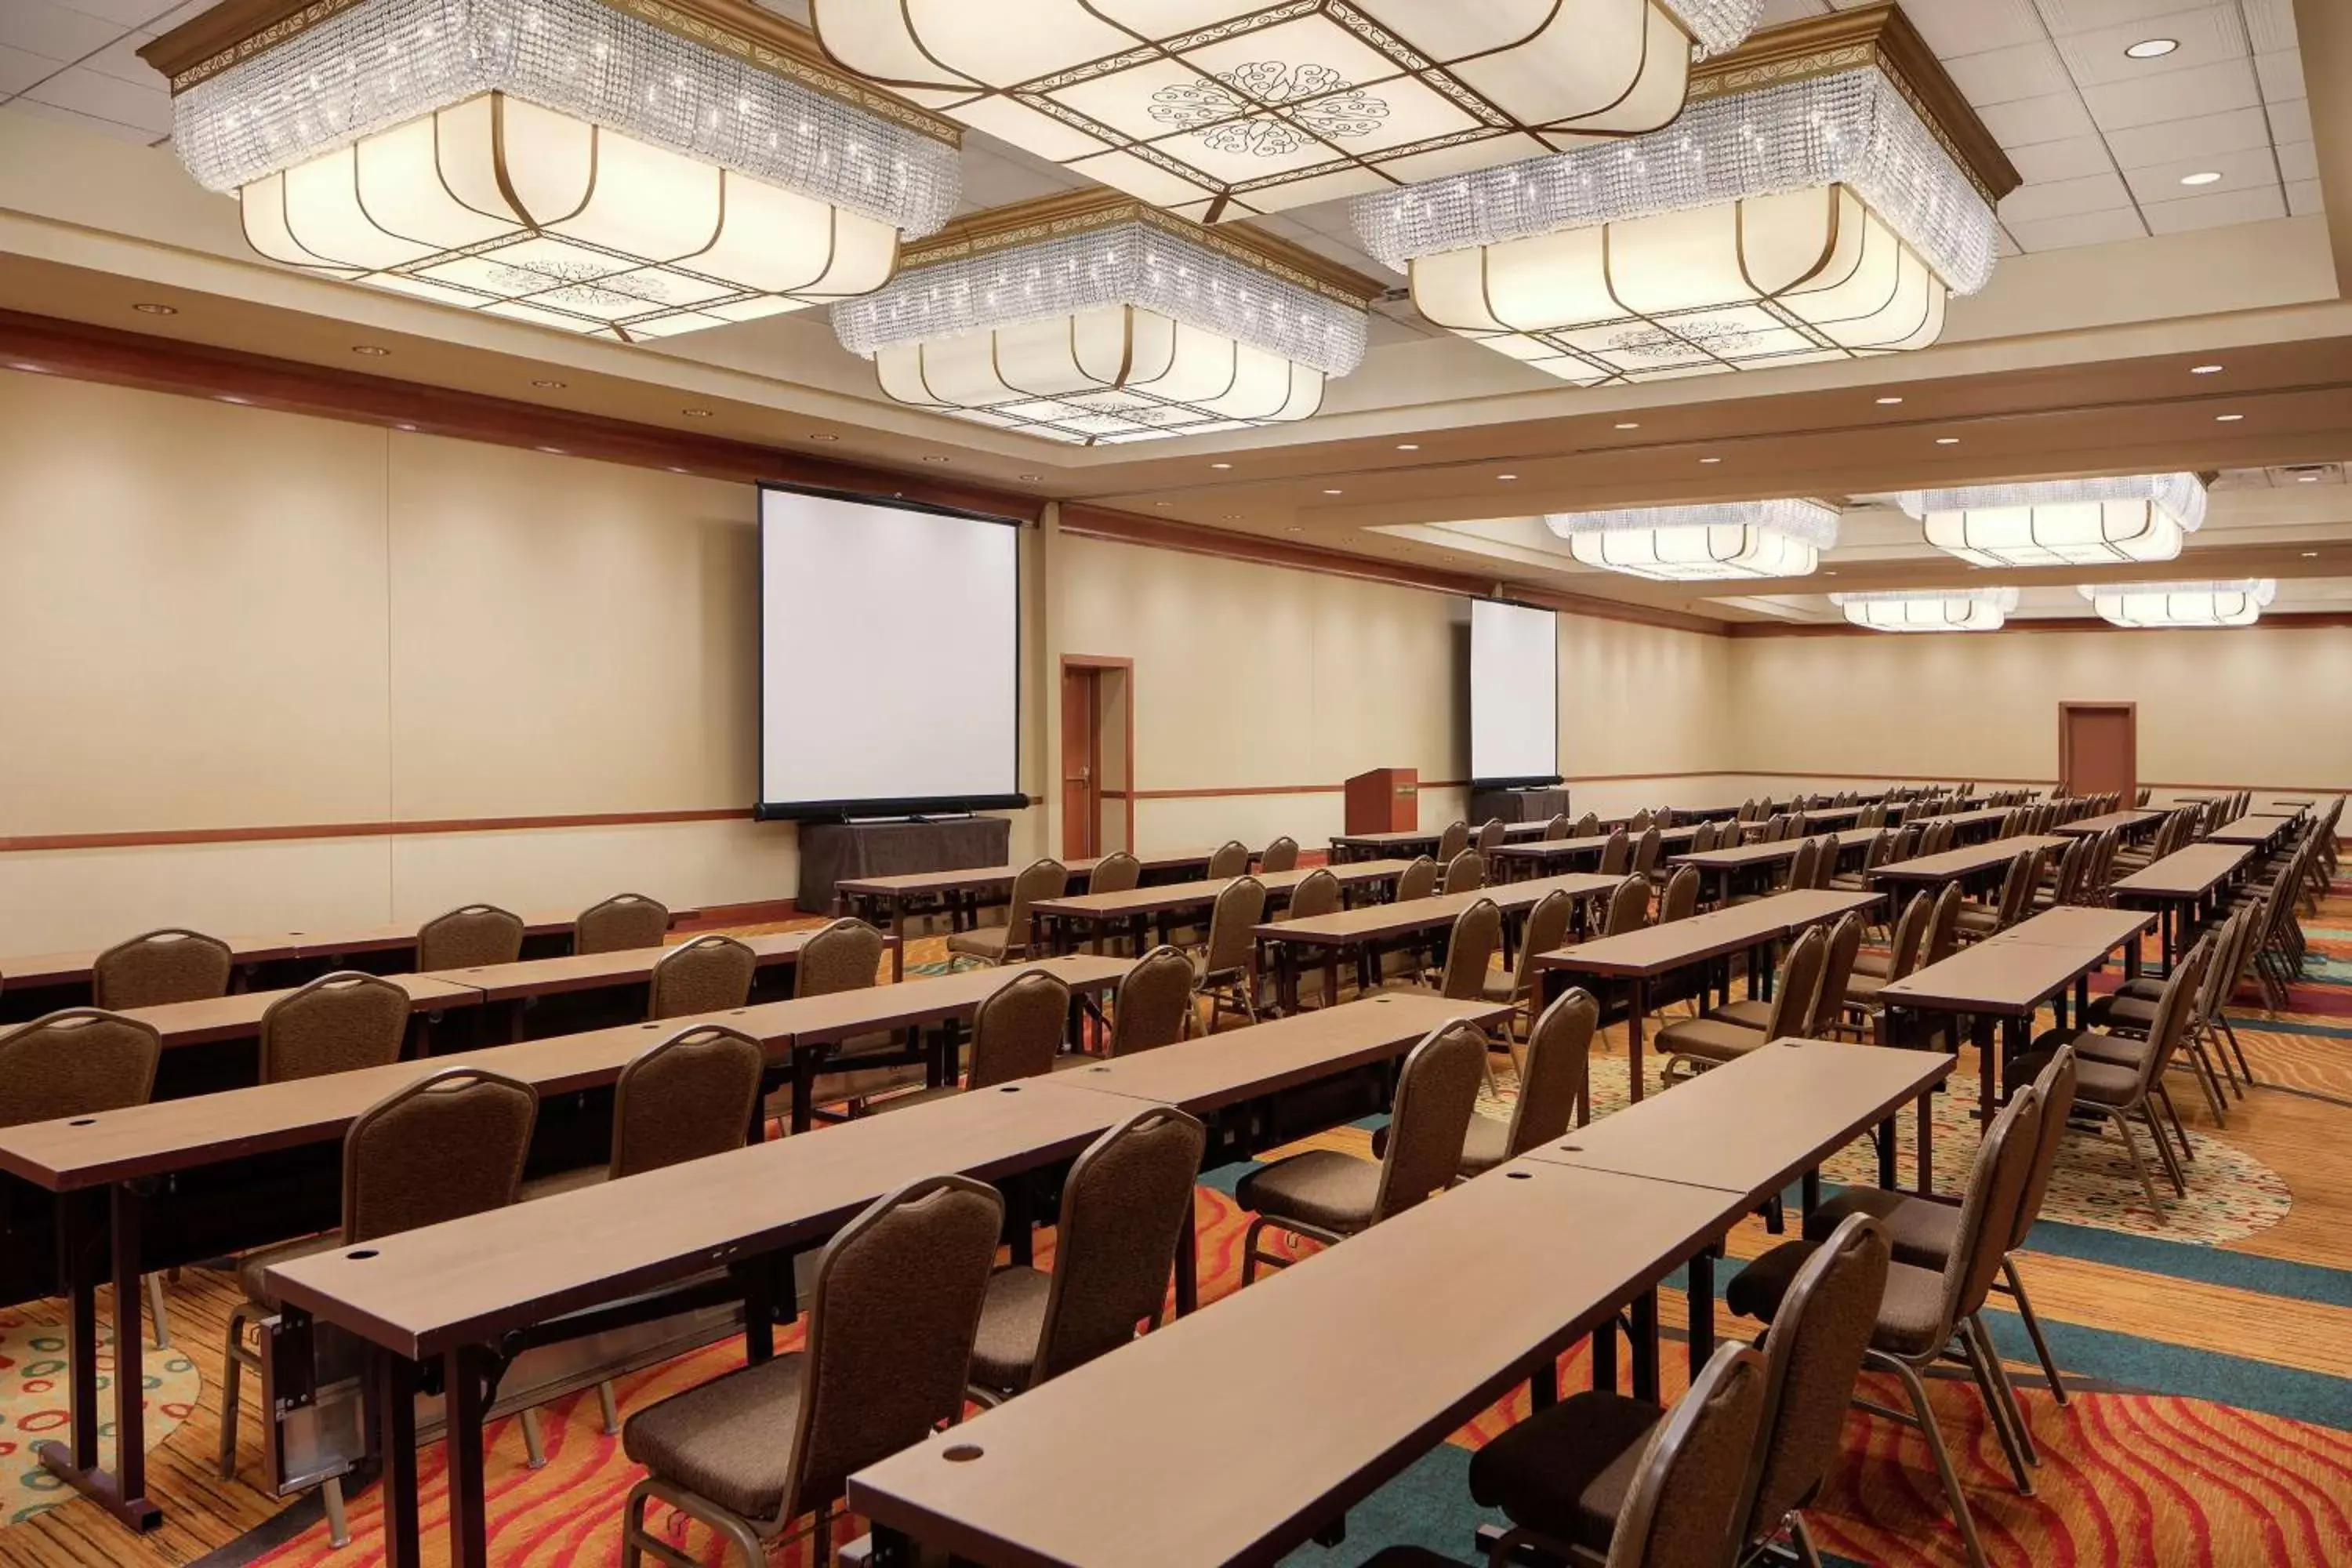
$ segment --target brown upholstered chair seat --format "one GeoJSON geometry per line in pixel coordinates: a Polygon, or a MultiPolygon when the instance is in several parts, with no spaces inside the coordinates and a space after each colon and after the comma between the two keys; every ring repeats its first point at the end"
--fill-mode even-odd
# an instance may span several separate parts
{"type": "Polygon", "coordinates": [[[1675,1021],[1660,1030],[1655,1038],[1655,1049],[1662,1055],[1683,1055],[1719,1062],[1732,1061],[1769,1043],[1764,1030],[1705,1017],[1675,1021]]]}
{"type": "Polygon", "coordinates": [[[1895,1261],[1920,1268],[1941,1271],[1959,1240],[1960,1206],[1872,1187],[1853,1187],[1828,1199],[1804,1218],[1804,1235],[1809,1241],[1824,1241],[1848,1215],[1865,1213],[1879,1220],[1886,1230],[1895,1261]]]}
{"type": "Polygon", "coordinates": [[[1857,954],[1853,963],[1853,974],[1856,979],[1864,976],[1883,980],[1892,973],[1893,955],[1889,952],[1863,952],[1857,954]]]}
{"type": "Polygon", "coordinates": [[[1865,1006],[1877,1006],[1880,994],[1891,981],[1885,976],[1856,973],[1849,977],[1845,993],[1847,1000],[1851,1003],[1865,1006]]]}
{"type": "Polygon", "coordinates": [[[2123,980],[2111,994],[2116,996],[2126,996],[2152,1003],[2160,997],[2164,984],[2160,977],[2141,976],[2123,980]]]}
{"type": "Polygon", "coordinates": [[[1468,1479],[1472,1497],[1483,1506],[1501,1508],[1515,1523],[1606,1555],[1622,1504],[1650,1436],[1665,1413],[1656,1405],[1607,1392],[1585,1391],[1509,1428],[1472,1456],[1468,1479]]]}
{"type": "Polygon", "coordinates": [[[2093,999],[2084,1015],[2084,1021],[2096,1027],[2121,1030],[2144,1035],[2155,1025],[2159,1005],[2155,998],[2116,993],[2093,999]]]}
{"type": "MultiPolygon", "coordinates": [[[[1509,1123],[1502,1119],[1474,1114],[1468,1125],[1460,1170],[1465,1178],[1496,1168],[1509,1159],[1509,1123]]],[[[1375,1158],[1385,1158],[1389,1130],[1382,1126],[1372,1133],[1372,1152],[1375,1158]]]]}
{"type": "Polygon", "coordinates": [[[772,1519],[781,1505],[798,1420],[806,1358],[796,1352],[745,1367],[671,1396],[631,1415],[622,1434],[626,1457],[730,1510],[754,1521],[772,1519]]]}
{"type": "Polygon", "coordinates": [[[1718,1022],[1735,1024],[1744,1028],[1761,1030],[1769,1028],[1773,1006],[1771,1001],[1760,999],[1744,999],[1710,1009],[1704,1015],[1706,1018],[1718,1022]]]}
{"type": "Polygon", "coordinates": [[[1981,935],[1993,933],[2000,929],[2000,914],[1998,910],[1990,906],[1963,905],[1957,913],[1959,930],[1965,933],[1981,935]]]}
{"type": "Polygon", "coordinates": [[[1044,1331],[1052,1282],[1051,1274],[1022,1265],[997,1269],[989,1280],[970,1367],[969,1381],[986,1389],[1016,1390],[1027,1387],[1044,1331]]]}
{"type": "Polygon", "coordinates": [[[2024,1083],[2040,1075],[2059,1044],[2073,1043],[2078,1053],[2076,1099],[2105,1106],[2128,1106],[2135,1102],[2139,1080],[2139,1068],[2104,1059],[2091,1054],[2095,1049],[2104,1055],[2141,1043],[2116,1037],[2088,1033],[2059,1037],[2053,1030],[2036,1041],[2036,1048],[2016,1058],[2009,1070],[2011,1082],[2024,1083]]]}
{"type": "MultiPolygon", "coordinates": [[[[1936,1338],[1942,1326],[1943,1280],[1939,1271],[1898,1262],[1890,1266],[1872,1346],[1888,1353],[1916,1359],[1940,1349],[1936,1338]]],[[[1727,1287],[1725,1303],[1736,1313],[1770,1322],[1796,1276],[1818,1245],[1811,1241],[1791,1241],[1776,1247],[1748,1264],[1727,1287]]]]}
{"type": "Polygon", "coordinates": [[[237,1262],[239,1283],[250,1301],[273,1312],[278,1310],[280,1304],[266,1287],[264,1269],[341,1248],[346,1245],[340,1230],[270,1246],[242,1256],[237,1262]]]}
{"type": "Polygon", "coordinates": [[[1372,1221],[1382,1170],[1379,1163],[1328,1150],[1310,1150],[1250,1172],[1236,1186],[1236,1198],[1244,1209],[1300,1220],[1326,1230],[1346,1233],[1364,1228],[1372,1221]]]}
{"type": "Polygon", "coordinates": [[[981,926],[969,931],[950,934],[947,939],[947,951],[951,954],[982,959],[992,963],[999,963],[1003,961],[1010,933],[1009,925],[981,926]]]}

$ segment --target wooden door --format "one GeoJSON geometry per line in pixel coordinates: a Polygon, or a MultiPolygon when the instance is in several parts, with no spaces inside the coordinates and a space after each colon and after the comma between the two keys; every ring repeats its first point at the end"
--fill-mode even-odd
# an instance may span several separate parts
{"type": "Polygon", "coordinates": [[[2060,704],[2060,782],[2063,792],[2077,795],[2116,792],[2128,807],[2137,795],[2136,704],[2067,702],[2060,704]]]}
{"type": "Polygon", "coordinates": [[[1063,855],[1066,858],[1092,856],[1098,852],[1101,774],[1097,690],[1098,671],[1092,668],[1065,666],[1062,671],[1062,762],[1063,855]]]}

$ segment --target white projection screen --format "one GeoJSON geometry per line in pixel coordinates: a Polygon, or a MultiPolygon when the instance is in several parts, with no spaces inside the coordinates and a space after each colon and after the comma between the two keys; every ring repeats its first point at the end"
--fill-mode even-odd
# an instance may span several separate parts
{"type": "Polygon", "coordinates": [[[1555,613],[1501,601],[1471,601],[1470,712],[1471,718],[1471,778],[1474,784],[1498,787],[1557,784],[1560,778],[1558,756],[1558,647],[1555,613]]]}
{"type": "Polygon", "coordinates": [[[1018,781],[1019,679],[1019,526],[1010,521],[907,502],[762,485],[761,496],[761,782],[757,815],[768,818],[895,816],[936,811],[1011,808],[1026,804],[1018,781]]]}

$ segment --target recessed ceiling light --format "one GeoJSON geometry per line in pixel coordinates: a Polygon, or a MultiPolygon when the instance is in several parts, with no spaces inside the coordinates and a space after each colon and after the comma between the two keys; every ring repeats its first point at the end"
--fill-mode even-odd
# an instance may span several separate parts
{"type": "Polygon", "coordinates": [[[1944,446],[1948,446],[1959,444],[1959,438],[1952,437],[1936,437],[1936,444],[1944,446]]]}
{"type": "Polygon", "coordinates": [[[2200,186],[2218,183],[2223,176],[2219,171],[2200,171],[2181,177],[2179,183],[2185,186],[2200,186]]]}
{"type": "Polygon", "coordinates": [[[2316,558],[2319,552],[2315,551],[2307,551],[2301,552],[2303,558],[2316,558]]]}
{"type": "Polygon", "coordinates": [[[826,443],[837,442],[839,438],[837,435],[827,433],[814,433],[808,438],[813,441],[826,443]]]}
{"type": "Polygon", "coordinates": [[[1165,500],[1161,500],[1153,502],[1154,507],[1160,509],[1167,509],[1172,507],[1172,502],[1165,500]]]}
{"type": "Polygon", "coordinates": [[[248,404],[248,399],[244,397],[231,395],[221,395],[217,400],[230,404],[243,405],[248,404]]]}
{"type": "Polygon", "coordinates": [[[167,304],[150,302],[134,303],[133,309],[139,312],[160,317],[173,316],[179,313],[177,308],[167,304]]]}
{"type": "Polygon", "coordinates": [[[1719,464],[1723,459],[1719,457],[1710,456],[1700,458],[1699,462],[1703,465],[1713,465],[1719,464]]]}
{"type": "Polygon", "coordinates": [[[387,357],[392,352],[387,348],[371,344],[353,345],[351,352],[356,354],[367,357],[387,357]]]}
{"type": "Polygon", "coordinates": [[[404,423],[394,426],[397,430],[408,433],[415,433],[419,427],[414,424],[404,423]]]}
{"type": "Polygon", "coordinates": [[[563,389],[568,384],[561,380],[544,379],[532,380],[532,386],[542,389],[563,389]]]}
{"type": "Polygon", "coordinates": [[[687,417],[701,419],[712,417],[712,411],[707,408],[688,407],[681,410],[682,415],[687,417]]]}
{"type": "Polygon", "coordinates": [[[1225,521],[1239,521],[1243,519],[1243,514],[1235,513],[1223,514],[1225,521]]]}
{"type": "Polygon", "coordinates": [[[2319,476],[2311,474],[2298,476],[2298,482],[2309,484],[2319,482],[2319,476]]]}
{"type": "Polygon", "coordinates": [[[1024,473],[1017,476],[1020,480],[1029,482],[1043,481],[1045,475],[1034,473],[1024,473]]]}
{"type": "Polygon", "coordinates": [[[2233,413],[2216,416],[2216,422],[2226,423],[2242,421],[2245,416],[2242,414],[2233,413]]]}
{"type": "Polygon", "coordinates": [[[2209,363],[2190,367],[2189,374],[2202,375],[2221,373],[2225,367],[2217,363],[2209,363]]]}
{"type": "Polygon", "coordinates": [[[1640,428],[1639,423],[1635,421],[1624,421],[1614,424],[1614,428],[1620,430],[1632,430],[1640,428]]]}
{"type": "Polygon", "coordinates": [[[1223,470],[1229,469],[1234,466],[1230,462],[1217,461],[1208,465],[1213,469],[1223,470]]]}
{"type": "Polygon", "coordinates": [[[1504,473],[1496,475],[1497,480],[1506,482],[1517,480],[1518,476],[1515,473],[1504,473]]]}
{"type": "Polygon", "coordinates": [[[2178,40],[2170,37],[2152,37],[2131,44],[2124,51],[2128,58],[2138,59],[2148,59],[2161,58],[2177,50],[2179,46],[2178,40]]]}
{"type": "Polygon", "coordinates": [[[1342,489],[1326,489],[1321,492],[1328,496],[1337,496],[1343,493],[1342,489]]]}
{"type": "Polygon", "coordinates": [[[536,449],[541,452],[551,455],[566,455],[564,449],[551,446],[540,446],[536,449]]]}
{"type": "Polygon", "coordinates": [[[1905,400],[1901,395],[1887,395],[1875,398],[1875,403],[1880,405],[1901,405],[1905,400]]]}
{"type": "MultiPolygon", "coordinates": [[[[1286,531],[1292,533],[1299,533],[1305,531],[1303,526],[1299,525],[1288,525],[1286,531]]],[[[1232,514],[1237,516],[1239,514],[1232,514]]]]}
{"type": "Polygon", "coordinates": [[[1395,449],[1402,451],[1416,451],[1420,449],[1419,443],[1403,443],[1397,446],[1395,449]]]}

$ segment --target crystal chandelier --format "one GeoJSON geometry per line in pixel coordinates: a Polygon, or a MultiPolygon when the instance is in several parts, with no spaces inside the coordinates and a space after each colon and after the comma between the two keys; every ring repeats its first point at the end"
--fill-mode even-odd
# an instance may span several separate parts
{"type": "Polygon", "coordinates": [[[1432,0],[811,0],[811,20],[826,52],[852,71],[1096,181],[1188,217],[1213,223],[1538,156],[1595,139],[1648,132],[1671,122],[1683,108],[1694,55],[1731,49],[1755,26],[1764,0],[1528,0],[1465,5],[1432,0]]]}
{"type": "Polygon", "coordinates": [[[1108,444],[1213,432],[1308,417],[1319,408],[1325,379],[1353,370],[1364,353],[1368,304],[1381,286],[1256,230],[1204,228],[1113,192],[1081,192],[1024,203],[965,218],[903,254],[901,274],[885,289],[834,306],[835,328],[845,347],[875,362],[883,390],[895,400],[1003,428],[1077,444],[1108,444]]]}
{"type": "Polygon", "coordinates": [[[462,308],[627,342],[668,336],[868,292],[892,276],[901,237],[935,231],[959,202],[958,128],[835,69],[805,33],[756,8],[719,0],[285,0],[218,6],[139,51],[172,81],[175,149],[202,184],[239,195],[247,241],[270,259],[462,308]]]}
{"type": "Polygon", "coordinates": [[[1371,254],[1410,272],[1415,306],[1433,322],[1576,384],[1618,384],[1874,355],[1926,347],[1941,335],[1948,295],[1977,291],[1990,278],[1996,248],[1995,202],[2019,182],[2015,171],[1896,8],[1842,12],[1772,30],[1701,68],[1682,119],[1652,134],[1358,198],[1354,221],[1371,254]]]}
{"type": "Polygon", "coordinates": [[[2016,588],[1971,589],[1841,593],[1829,595],[1852,624],[1878,631],[1898,632],[1989,631],[2001,629],[2008,614],[2017,608],[2020,595],[2016,588]]]}
{"type": "Polygon", "coordinates": [[[2187,535],[2201,527],[2206,509],[2206,489],[2197,476],[2184,473],[1905,492],[1894,498],[1903,511],[1923,521],[1928,543],[1978,565],[2020,567],[2164,562],[2179,556],[2187,535]]]}
{"type": "Polygon", "coordinates": [[[1544,521],[1553,534],[1568,540],[1573,557],[1583,564],[1654,580],[1685,582],[1807,576],[1816,570],[1819,552],[1836,544],[1840,515],[1835,510],[1810,500],[1786,499],[1545,516],[1544,521]]]}
{"type": "Polygon", "coordinates": [[[2100,617],[2117,626],[2132,628],[2224,627],[2253,625],[2276,596],[2276,582],[2270,579],[2084,585],[2078,589],[2100,617]]]}

